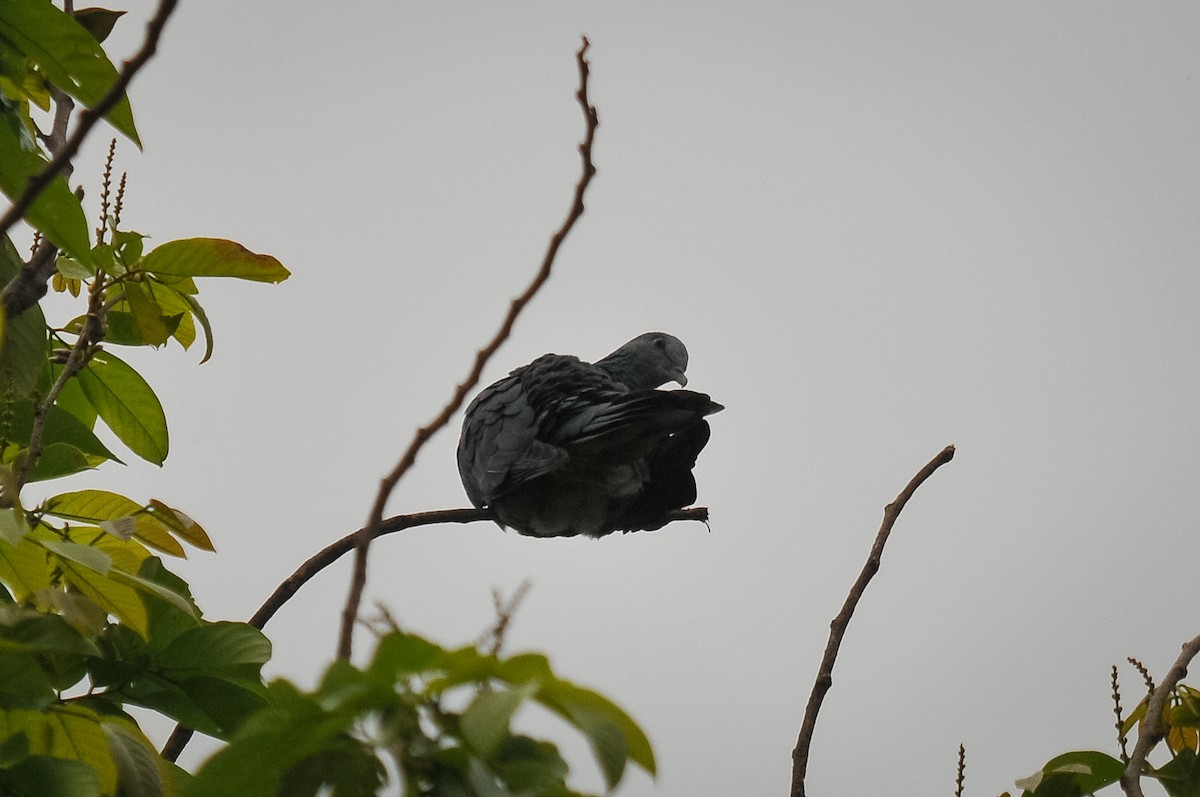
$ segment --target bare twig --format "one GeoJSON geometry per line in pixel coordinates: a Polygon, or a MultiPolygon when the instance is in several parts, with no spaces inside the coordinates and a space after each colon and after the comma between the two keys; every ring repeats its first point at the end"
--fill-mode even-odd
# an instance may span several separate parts
{"type": "Polygon", "coordinates": [[[1114,707],[1114,713],[1116,717],[1115,726],[1118,736],[1122,762],[1127,764],[1129,760],[1126,734],[1124,730],[1124,721],[1120,699],[1118,668],[1114,663],[1111,668],[1111,684],[1114,707]]]}
{"type": "MultiPolygon", "coordinates": [[[[346,554],[354,550],[356,541],[366,529],[360,529],[343,537],[312,556],[283,581],[247,622],[250,625],[261,630],[283,605],[295,595],[302,586],[346,554]]],[[[381,522],[374,538],[416,527],[444,523],[465,523],[496,520],[494,514],[488,509],[465,508],[461,509],[437,510],[391,517],[381,522]]],[[[161,753],[166,760],[175,761],[191,736],[191,731],[178,724],[161,753]]],[[[668,517],[670,521],[708,521],[709,513],[707,507],[694,507],[674,511],[668,517]]],[[[510,615],[513,608],[513,601],[508,604],[510,615]]]]}
{"type": "Polygon", "coordinates": [[[495,621],[478,643],[479,648],[488,645],[490,653],[494,656],[498,656],[503,645],[506,633],[518,607],[528,593],[532,585],[530,581],[524,579],[509,598],[505,599],[498,589],[493,589],[493,599],[496,615],[495,621]]]}
{"type": "Polygon", "coordinates": [[[1120,778],[1120,784],[1127,797],[1143,797],[1140,781],[1148,754],[1164,736],[1165,732],[1162,717],[1168,698],[1185,675],[1189,664],[1200,651],[1200,635],[1182,645],[1182,652],[1149,698],[1146,714],[1140,726],[1139,734],[1132,753],[1120,778]]]}
{"type": "MultiPolygon", "coordinates": [[[[120,101],[132,79],[154,55],[167,20],[177,5],[177,0],[160,0],[159,6],[147,24],[146,34],[142,45],[132,58],[124,62],[117,79],[107,93],[95,104],[81,113],[75,129],[52,154],[50,162],[27,182],[25,189],[0,219],[0,235],[5,234],[28,210],[37,197],[56,176],[67,168],[92,128],[102,118],[120,101]]],[[[5,286],[2,293],[3,305],[10,319],[19,315],[41,299],[46,290],[46,281],[53,272],[37,271],[27,266],[5,286]]],[[[55,131],[59,129],[56,118],[55,131]]]]}
{"type": "Polygon", "coordinates": [[[963,797],[964,792],[965,774],[965,746],[960,743],[958,754],[956,785],[955,797],[963,797]]]}
{"type": "Polygon", "coordinates": [[[806,708],[797,744],[793,751],[793,767],[790,797],[803,797],[805,793],[805,780],[809,751],[818,713],[825,696],[832,685],[832,671],[842,639],[855,608],[869,582],[879,568],[882,551],[896,519],[917,488],[939,468],[953,458],[956,449],[952,445],[946,447],[917,473],[894,501],[885,508],[883,521],[864,567],[852,587],[839,614],[832,620],[830,634],[817,677],[806,708]]]}
{"type": "Polygon", "coordinates": [[[584,112],[586,128],[585,137],[579,148],[582,164],[582,174],[575,187],[573,200],[566,219],[551,238],[539,270],[525,291],[513,300],[501,326],[489,344],[477,352],[474,364],[466,380],[458,385],[452,397],[433,421],[417,430],[408,448],[392,471],[383,478],[366,526],[356,537],[354,568],[350,589],[342,615],[337,654],[340,658],[349,659],[352,651],[352,638],[366,580],[368,548],[382,521],[384,507],[395,486],[415,461],[417,453],[436,432],[446,425],[478,382],[484,367],[492,355],[508,337],[518,315],[548,279],[557,253],[562,243],[584,210],[583,196],[595,172],[592,160],[592,146],[598,122],[597,112],[588,99],[589,66],[585,57],[590,43],[584,36],[582,45],[576,53],[580,82],[576,97],[584,112]]]}
{"type": "Polygon", "coordinates": [[[1155,691],[1155,686],[1153,678],[1148,668],[1139,660],[1131,656],[1126,658],[1128,662],[1137,669],[1142,676],[1147,688],[1147,694],[1150,695],[1155,691]]]}

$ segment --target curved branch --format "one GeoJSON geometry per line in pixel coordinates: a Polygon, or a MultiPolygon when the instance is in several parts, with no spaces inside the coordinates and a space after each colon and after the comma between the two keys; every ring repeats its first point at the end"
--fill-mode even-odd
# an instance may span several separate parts
{"type": "Polygon", "coordinates": [[[586,58],[589,42],[585,36],[576,55],[580,78],[580,84],[576,96],[585,116],[585,137],[579,148],[582,164],[582,174],[575,188],[571,207],[565,220],[552,237],[543,258],[541,267],[525,291],[513,300],[501,327],[487,346],[477,352],[473,366],[466,380],[457,386],[451,399],[433,421],[417,430],[407,449],[393,470],[383,478],[366,526],[356,535],[354,569],[349,592],[342,616],[337,653],[339,658],[349,659],[352,651],[352,638],[366,580],[367,556],[370,543],[381,527],[384,507],[395,486],[415,461],[417,453],[436,432],[446,425],[477,383],[488,360],[508,337],[517,317],[549,277],[557,253],[562,243],[584,210],[583,196],[596,170],[592,161],[592,146],[599,116],[587,97],[589,68],[586,58]]]}
{"type": "Polygon", "coordinates": [[[793,767],[790,797],[804,797],[804,787],[809,751],[817,717],[825,696],[832,685],[832,671],[841,642],[853,613],[867,585],[879,568],[883,549],[893,526],[900,513],[917,488],[939,468],[953,458],[956,448],[952,445],[945,448],[919,471],[891,504],[885,508],[884,517],[866,563],[852,587],[839,613],[831,623],[831,631],[816,680],[806,708],[797,744],[793,751],[793,767]]]}
{"type": "MultiPolygon", "coordinates": [[[[0,235],[5,234],[17,221],[21,219],[38,196],[55,177],[66,168],[95,124],[119,102],[133,78],[155,54],[165,24],[177,5],[177,0],[160,0],[160,4],[147,24],[146,34],[142,45],[135,55],[124,63],[114,84],[98,102],[80,114],[77,126],[43,169],[29,179],[24,190],[0,219],[0,235]]],[[[21,271],[3,288],[2,300],[9,319],[14,318],[40,300],[46,291],[46,281],[53,272],[45,267],[34,269],[32,263],[21,271]]],[[[52,251],[49,261],[54,260],[52,251]]]]}
{"type": "MultiPolygon", "coordinates": [[[[250,618],[248,624],[261,630],[283,605],[295,595],[303,585],[355,548],[356,541],[366,529],[360,529],[345,536],[313,555],[284,580],[250,618]]],[[[460,509],[436,510],[392,517],[382,521],[373,536],[377,537],[415,527],[443,523],[464,523],[495,520],[494,514],[488,509],[464,508],[460,509]]],[[[192,730],[178,724],[164,746],[161,755],[168,761],[175,761],[192,736],[192,730]]],[[[709,515],[707,507],[693,507],[674,511],[668,517],[668,522],[692,520],[708,523],[709,515]]]]}
{"type": "Polygon", "coordinates": [[[1200,651],[1200,635],[1183,645],[1181,653],[1159,685],[1152,693],[1148,701],[1146,715],[1142,723],[1137,741],[1120,778],[1121,787],[1128,797],[1143,797],[1140,780],[1148,754],[1164,736],[1165,732],[1162,720],[1164,709],[1171,693],[1186,674],[1188,666],[1200,651]]]}

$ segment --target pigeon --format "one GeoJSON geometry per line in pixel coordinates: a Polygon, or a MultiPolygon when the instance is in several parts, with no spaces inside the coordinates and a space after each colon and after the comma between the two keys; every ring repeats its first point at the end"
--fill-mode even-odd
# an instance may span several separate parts
{"type": "Polygon", "coordinates": [[[668,514],[697,500],[692,469],[711,432],[705,417],[725,408],[705,394],[686,390],[656,390],[671,380],[685,387],[688,354],[683,342],[666,333],[650,332],[640,335],[593,364],[568,355],[545,354],[481,391],[467,408],[457,451],[458,469],[469,498],[477,508],[491,508],[500,527],[537,537],[602,536],[618,531],[656,530],[669,522],[668,514]]]}

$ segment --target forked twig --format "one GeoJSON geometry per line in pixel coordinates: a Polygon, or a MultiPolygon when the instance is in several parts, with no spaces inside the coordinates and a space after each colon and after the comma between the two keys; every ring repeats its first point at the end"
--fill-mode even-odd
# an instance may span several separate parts
{"type": "Polygon", "coordinates": [[[832,685],[832,671],[842,639],[855,608],[867,585],[879,568],[882,551],[896,519],[917,488],[939,468],[953,458],[956,449],[952,445],[945,448],[918,472],[892,503],[885,508],[884,518],[865,565],[850,591],[841,610],[831,623],[831,631],[816,680],[807,705],[797,743],[793,751],[793,767],[790,797],[804,797],[805,791],[804,783],[812,737],[818,713],[825,696],[832,685]]]}
{"type": "Polygon", "coordinates": [[[513,300],[501,326],[489,344],[477,352],[473,366],[466,380],[458,385],[451,399],[433,421],[417,430],[408,448],[392,471],[383,478],[366,526],[356,535],[353,575],[348,596],[342,615],[337,654],[339,658],[349,659],[352,651],[352,639],[366,581],[368,551],[371,540],[377,535],[386,502],[395,486],[415,461],[418,452],[433,434],[445,426],[477,383],[488,360],[508,337],[518,315],[548,279],[557,253],[562,243],[584,210],[583,196],[596,170],[592,161],[592,146],[599,116],[588,100],[589,67],[586,58],[589,42],[585,36],[576,55],[580,78],[576,97],[583,110],[586,126],[585,137],[579,148],[582,164],[582,174],[575,187],[573,199],[568,215],[558,230],[552,236],[539,270],[525,291],[513,300]]]}

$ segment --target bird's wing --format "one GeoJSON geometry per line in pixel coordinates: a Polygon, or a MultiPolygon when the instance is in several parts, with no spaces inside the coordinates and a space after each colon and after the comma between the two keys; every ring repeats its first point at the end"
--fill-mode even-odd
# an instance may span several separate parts
{"type": "Polygon", "coordinates": [[[666,391],[654,390],[640,390],[629,392],[597,392],[581,394],[562,404],[553,418],[546,419],[554,424],[543,423],[544,438],[572,452],[617,448],[640,441],[651,442],[691,426],[704,416],[720,411],[723,407],[704,394],[685,390],[666,391]]]}
{"type": "Polygon", "coordinates": [[[568,459],[566,451],[538,439],[538,411],[527,388],[528,371],[545,357],[520,369],[481,392],[467,409],[458,448],[458,464],[461,477],[470,499],[478,507],[489,505],[515,486],[561,467],[568,459]]]}

